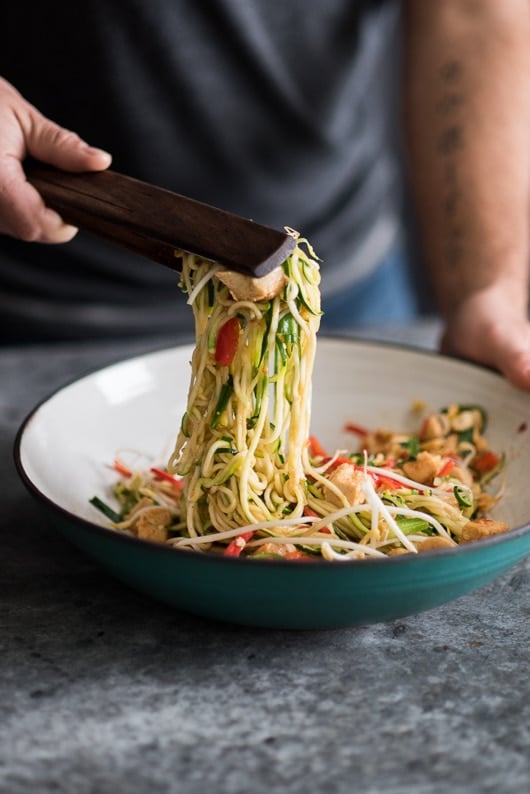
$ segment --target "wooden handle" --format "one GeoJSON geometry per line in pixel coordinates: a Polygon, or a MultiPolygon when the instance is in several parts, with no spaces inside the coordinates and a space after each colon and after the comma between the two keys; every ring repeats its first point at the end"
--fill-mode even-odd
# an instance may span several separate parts
{"type": "Polygon", "coordinates": [[[65,221],[174,269],[180,269],[180,261],[175,255],[175,249],[190,252],[219,263],[227,268],[256,277],[264,276],[284,261],[296,244],[292,236],[225,211],[113,171],[75,173],[62,171],[40,163],[26,162],[25,167],[27,179],[41,194],[49,207],[57,211],[65,221]]]}

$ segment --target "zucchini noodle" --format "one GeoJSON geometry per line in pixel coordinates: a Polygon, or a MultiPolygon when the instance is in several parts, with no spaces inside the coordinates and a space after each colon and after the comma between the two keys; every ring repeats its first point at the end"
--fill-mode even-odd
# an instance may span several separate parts
{"type": "Polygon", "coordinates": [[[167,471],[184,477],[183,501],[186,506],[186,521],[190,536],[198,537],[214,529],[219,532],[288,516],[294,518],[302,516],[306,503],[304,454],[309,433],[312,375],[320,317],[319,270],[315,256],[306,241],[301,240],[283,266],[287,277],[285,287],[273,298],[257,302],[234,299],[229,289],[217,276],[210,263],[190,254],[183,256],[182,287],[189,294],[195,320],[195,347],[191,364],[192,373],[186,412],[167,471]],[[223,328],[230,317],[237,322],[237,337],[230,363],[219,363],[218,347],[222,341],[223,328]]]}

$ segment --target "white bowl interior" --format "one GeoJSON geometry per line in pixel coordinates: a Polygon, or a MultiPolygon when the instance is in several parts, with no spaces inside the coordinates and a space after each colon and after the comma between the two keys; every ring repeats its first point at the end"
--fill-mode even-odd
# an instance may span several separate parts
{"type": "MultiPolygon", "coordinates": [[[[106,499],[110,485],[118,478],[111,466],[116,456],[139,465],[146,461],[164,465],[172,449],[186,403],[192,347],[185,346],[142,356],[103,369],[60,390],[38,408],[27,423],[20,444],[20,460],[27,477],[42,494],[69,512],[105,526],[105,519],[88,501],[96,494],[106,499]]],[[[366,426],[410,430],[418,429],[418,417],[410,410],[414,401],[422,400],[434,411],[452,402],[482,404],[490,415],[487,436],[493,448],[506,453],[505,494],[495,513],[514,528],[530,521],[530,491],[526,482],[530,464],[530,446],[527,442],[530,425],[530,398],[510,385],[498,375],[466,363],[403,348],[352,341],[321,338],[319,342],[313,385],[312,431],[328,450],[355,448],[356,438],[344,432],[345,422],[357,422],[366,426]]]]}

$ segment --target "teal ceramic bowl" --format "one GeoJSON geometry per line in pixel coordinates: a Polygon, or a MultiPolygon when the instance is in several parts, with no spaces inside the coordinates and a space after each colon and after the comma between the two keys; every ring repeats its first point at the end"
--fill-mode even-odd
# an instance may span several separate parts
{"type": "Polygon", "coordinates": [[[489,413],[488,438],[495,449],[506,451],[507,461],[503,498],[495,512],[513,528],[507,534],[452,549],[391,558],[359,561],[302,563],[229,558],[168,548],[117,533],[105,526],[105,520],[88,502],[94,494],[106,496],[116,475],[109,465],[123,450],[158,463],[164,462],[172,448],[186,401],[191,347],[179,347],[131,359],[95,372],[56,392],[33,411],[20,428],[15,445],[15,461],[22,480],[32,494],[48,512],[52,524],[70,540],[123,582],[153,597],[187,611],[218,620],[261,627],[315,629],[350,626],[396,619],[438,606],[486,584],[530,554],[530,491],[526,482],[530,464],[530,398],[490,371],[437,355],[388,345],[324,338],[319,341],[313,386],[312,430],[328,449],[352,447],[352,437],[343,434],[346,421],[405,430],[418,426],[411,412],[412,402],[422,400],[434,411],[451,402],[481,403],[489,413]]]}

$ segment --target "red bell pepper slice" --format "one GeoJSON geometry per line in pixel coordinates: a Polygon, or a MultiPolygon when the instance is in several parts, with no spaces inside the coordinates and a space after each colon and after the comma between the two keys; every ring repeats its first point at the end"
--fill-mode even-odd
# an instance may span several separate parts
{"type": "Polygon", "coordinates": [[[501,457],[493,451],[489,450],[477,456],[471,465],[481,475],[488,473],[497,467],[501,461],[501,457]]]}
{"type": "Polygon", "coordinates": [[[232,317],[223,324],[220,328],[217,337],[215,352],[215,362],[228,367],[232,362],[236,353],[239,341],[240,325],[238,317],[232,317]]]}
{"type": "MultiPolygon", "coordinates": [[[[361,468],[352,460],[350,458],[339,456],[333,460],[328,469],[329,472],[332,472],[341,465],[345,464],[350,465],[356,470],[361,468]]],[[[333,459],[329,456],[324,460],[324,464],[325,463],[333,459]]]]}
{"type": "Polygon", "coordinates": [[[118,473],[127,478],[132,477],[133,473],[130,469],[123,464],[120,460],[116,458],[113,463],[113,467],[118,473]]]}
{"type": "Polygon", "coordinates": [[[245,546],[247,542],[253,535],[255,531],[246,531],[248,532],[243,532],[236,536],[229,544],[226,548],[224,552],[224,556],[239,557],[245,546]]]}
{"type": "Polygon", "coordinates": [[[442,478],[450,475],[452,471],[456,465],[455,459],[448,458],[444,463],[436,476],[442,478]]]}
{"type": "Polygon", "coordinates": [[[312,457],[317,457],[330,459],[330,457],[320,443],[316,436],[309,436],[308,442],[309,446],[309,452],[312,457]]]}
{"type": "MultiPolygon", "coordinates": [[[[303,511],[303,515],[318,518],[316,519],[321,519],[322,517],[310,507],[306,505],[303,511]]],[[[320,531],[326,534],[331,534],[331,531],[329,527],[323,527],[320,531]]]]}
{"type": "Polygon", "coordinates": [[[356,423],[348,422],[345,426],[345,431],[355,434],[362,437],[368,435],[368,429],[363,426],[356,423]]]}
{"type": "Polygon", "coordinates": [[[368,472],[369,476],[371,476],[377,488],[383,486],[391,490],[399,489],[404,487],[401,482],[387,475],[373,472],[368,472]]]}
{"type": "Polygon", "coordinates": [[[170,483],[174,486],[175,490],[180,493],[183,489],[184,483],[183,479],[179,479],[175,477],[168,472],[158,468],[159,467],[151,467],[150,470],[153,473],[157,479],[164,480],[170,483]]]}

